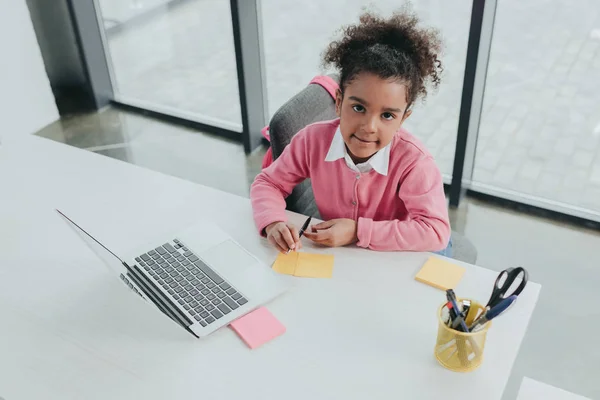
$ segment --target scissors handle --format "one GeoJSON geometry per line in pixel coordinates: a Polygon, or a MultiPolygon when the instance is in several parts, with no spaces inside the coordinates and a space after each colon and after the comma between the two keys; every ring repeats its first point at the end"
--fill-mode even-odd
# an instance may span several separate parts
{"type": "Polygon", "coordinates": [[[515,268],[509,268],[501,272],[498,276],[494,284],[494,288],[491,296],[486,306],[491,308],[498,304],[501,301],[513,295],[518,296],[522,291],[526,285],[528,280],[528,273],[523,267],[519,267],[515,268]],[[522,280],[514,291],[510,293],[508,292],[514,282],[522,274],[522,280]]]}

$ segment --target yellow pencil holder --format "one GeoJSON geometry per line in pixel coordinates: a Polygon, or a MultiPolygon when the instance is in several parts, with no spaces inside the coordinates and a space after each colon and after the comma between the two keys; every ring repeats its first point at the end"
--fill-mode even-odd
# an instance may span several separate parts
{"type": "MultiPolygon", "coordinates": [[[[482,362],[487,333],[491,325],[491,321],[486,323],[482,329],[476,332],[470,333],[461,332],[448,327],[444,322],[442,315],[447,303],[443,303],[438,310],[438,332],[436,344],[434,352],[436,358],[440,364],[450,370],[457,372],[470,372],[478,368],[482,362]]],[[[484,307],[478,306],[480,314],[486,311],[484,307]]]]}

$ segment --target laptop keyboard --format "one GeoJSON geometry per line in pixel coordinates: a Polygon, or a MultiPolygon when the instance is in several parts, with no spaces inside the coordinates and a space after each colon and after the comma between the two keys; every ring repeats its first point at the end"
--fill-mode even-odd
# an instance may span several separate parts
{"type": "Polygon", "coordinates": [[[174,239],[172,243],[167,243],[136,258],[138,265],[149,273],[155,280],[165,290],[200,324],[204,327],[212,323],[248,302],[244,296],[231,286],[182,243],[178,239],[174,239]]]}

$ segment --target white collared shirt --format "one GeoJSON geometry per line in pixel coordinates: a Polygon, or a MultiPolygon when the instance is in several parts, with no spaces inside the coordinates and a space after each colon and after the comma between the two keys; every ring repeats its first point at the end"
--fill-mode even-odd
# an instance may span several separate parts
{"type": "Polygon", "coordinates": [[[325,159],[326,162],[332,162],[337,160],[343,158],[349,168],[356,172],[363,173],[369,172],[373,169],[381,175],[387,176],[388,171],[391,146],[391,142],[383,148],[377,151],[370,159],[363,163],[355,164],[348,153],[346,147],[340,128],[338,127],[332,140],[329,150],[325,159]]]}

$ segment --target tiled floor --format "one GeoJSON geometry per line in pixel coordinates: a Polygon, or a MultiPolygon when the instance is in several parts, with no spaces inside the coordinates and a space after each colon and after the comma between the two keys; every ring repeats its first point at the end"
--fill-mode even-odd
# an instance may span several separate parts
{"type": "MultiPolygon", "coordinates": [[[[505,0],[498,3],[496,21],[473,179],[477,182],[600,213],[600,89],[600,2],[596,0],[551,1],[543,0],[505,0]]],[[[153,9],[150,17],[129,25],[127,29],[107,36],[117,91],[122,100],[208,118],[239,127],[241,118],[238,94],[229,0],[100,0],[100,8],[111,24],[131,20],[132,16],[153,9]]],[[[262,21],[269,108],[271,114],[320,72],[320,54],[340,26],[354,21],[364,5],[388,13],[401,4],[395,0],[368,1],[364,0],[334,0],[321,5],[315,0],[297,1],[262,0],[262,21]]],[[[445,72],[442,86],[409,119],[406,126],[425,142],[436,158],[443,172],[450,174],[452,170],[471,7],[471,1],[413,0],[414,7],[425,22],[440,29],[447,45],[444,56],[445,72]]]]}
{"type": "MultiPolygon", "coordinates": [[[[470,200],[451,212],[453,229],[463,233],[474,243],[478,250],[478,265],[498,271],[510,266],[522,266],[528,268],[532,280],[543,285],[540,298],[515,364],[503,400],[515,399],[523,375],[593,399],[600,398],[600,386],[597,381],[600,352],[597,342],[597,333],[600,329],[600,266],[597,255],[600,244],[600,233],[536,218],[470,200]]],[[[109,108],[98,114],[74,117],[56,123],[39,132],[41,136],[99,153],[151,169],[244,196],[248,196],[249,185],[260,168],[264,149],[246,157],[241,145],[195,131],[109,108]]]]}

